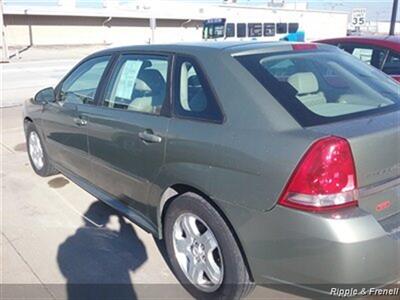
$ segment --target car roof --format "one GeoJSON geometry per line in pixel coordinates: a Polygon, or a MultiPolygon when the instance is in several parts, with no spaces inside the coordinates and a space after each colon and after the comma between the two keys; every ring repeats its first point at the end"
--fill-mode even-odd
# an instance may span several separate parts
{"type": "Polygon", "coordinates": [[[350,36],[337,38],[327,39],[316,41],[322,43],[327,43],[332,44],[330,43],[351,42],[358,43],[368,45],[379,46],[389,48],[395,51],[400,52],[400,36],[382,35],[376,35],[372,36],[350,36]]]}
{"type": "Polygon", "coordinates": [[[95,55],[104,54],[111,54],[117,52],[139,51],[154,52],[166,52],[173,53],[190,54],[202,52],[217,52],[238,53],[266,49],[264,50],[280,48],[289,48],[293,43],[284,41],[274,42],[262,42],[258,41],[248,42],[218,42],[200,42],[186,43],[164,44],[139,45],[108,48],[95,53],[95,55]]]}

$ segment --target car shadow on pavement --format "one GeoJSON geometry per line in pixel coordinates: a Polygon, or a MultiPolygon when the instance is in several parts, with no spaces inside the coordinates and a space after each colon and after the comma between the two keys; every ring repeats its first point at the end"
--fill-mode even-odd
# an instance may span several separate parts
{"type": "Polygon", "coordinates": [[[75,234],[67,238],[58,248],[57,261],[63,276],[67,279],[66,298],[70,300],[91,299],[137,299],[135,291],[129,273],[142,265],[147,259],[147,253],[144,244],[138,237],[132,225],[126,222],[124,218],[118,212],[99,201],[91,205],[84,215],[83,219],[86,224],[76,230],[75,234]],[[110,221],[113,217],[118,219],[119,229],[110,229],[110,221]]]}

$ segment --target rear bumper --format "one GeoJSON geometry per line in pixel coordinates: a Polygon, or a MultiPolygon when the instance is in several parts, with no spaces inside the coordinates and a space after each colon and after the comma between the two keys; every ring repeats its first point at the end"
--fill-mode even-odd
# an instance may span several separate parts
{"type": "Polygon", "coordinates": [[[241,212],[241,216],[247,219],[246,223],[239,218],[238,235],[246,254],[254,278],[257,284],[288,283],[320,291],[329,292],[330,288],[342,286],[360,286],[379,287],[400,280],[400,241],[398,233],[389,231],[400,225],[400,213],[379,223],[375,218],[358,208],[351,208],[338,213],[320,215],[301,212],[278,206],[268,213],[241,212]],[[385,223],[393,225],[384,228],[385,223]]]}

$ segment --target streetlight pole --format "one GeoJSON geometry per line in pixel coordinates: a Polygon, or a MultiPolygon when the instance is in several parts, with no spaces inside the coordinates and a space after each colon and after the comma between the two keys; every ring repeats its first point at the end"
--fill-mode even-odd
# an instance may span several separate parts
{"type": "Polygon", "coordinates": [[[394,35],[395,33],[395,29],[396,21],[398,6],[398,0],[393,0],[393,4],[391,20],[389,35],[394,35]]]}
{"type": "Polygon", "coordinates": [[[2,53],[1,62],[8,62],[9,60],[7,43],[6,42],[6,37],[4,20],[3,9],[3,0],[0,0],[0,19],[1,35],[1,39],[2,53]]]}

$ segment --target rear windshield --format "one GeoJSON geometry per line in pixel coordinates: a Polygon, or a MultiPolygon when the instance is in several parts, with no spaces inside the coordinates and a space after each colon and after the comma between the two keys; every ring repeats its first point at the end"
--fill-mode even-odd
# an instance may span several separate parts
{"type": "Polygon", "coordinates": [[[400,85],[380,71],[368,65],[341,51],[330,51],[314,50],[312,51],[293,51],[282,53],[246,55],[237,57],[240,63],[275,97],[302,126],[310,126],[382,112],[397,110],[400,105],[400,85]]]}

